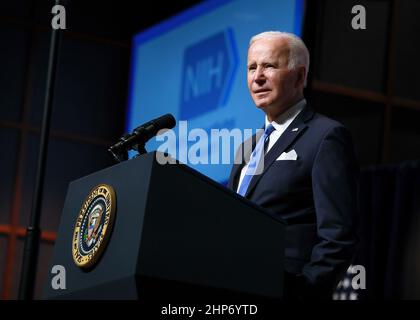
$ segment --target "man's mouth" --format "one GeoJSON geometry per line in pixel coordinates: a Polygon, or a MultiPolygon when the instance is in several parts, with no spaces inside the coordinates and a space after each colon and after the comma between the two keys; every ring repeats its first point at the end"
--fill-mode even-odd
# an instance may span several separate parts
{"type": "Polygon", "coordinates": [[[257,89],[259,90],[255,90],[254,93],[256,94],[269,92],[271,90],[267,89],[257,89]]]}

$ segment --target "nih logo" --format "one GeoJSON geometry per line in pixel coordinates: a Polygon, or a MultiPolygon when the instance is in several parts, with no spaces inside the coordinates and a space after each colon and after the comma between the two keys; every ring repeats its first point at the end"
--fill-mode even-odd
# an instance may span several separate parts
{"type": "Polygon", "coordinates": [[[228,28],[186,48],[184,53],[182,75],[180,102],[180,119],[184,120],[188,120],[221,107],[225,105],[228,99],[238,65],[238,56],[232,29],[228,28]]]}

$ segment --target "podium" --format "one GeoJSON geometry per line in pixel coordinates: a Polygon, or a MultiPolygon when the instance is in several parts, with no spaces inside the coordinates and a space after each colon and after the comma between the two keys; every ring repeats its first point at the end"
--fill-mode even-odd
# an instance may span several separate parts
{"type": "Polygon", "coordinates": [[[54,249],[50,270],[55,266],[61,266],[65,271],[65,288],[54,289],[52,283],[54,274],[50,273],[45,285],[44,299],[171,299],[186,298],[201,299],[226,297],[240,298],[244,297],[281,298],[283,282],[284,223],[273,218],[266,211],[221,185],[183,164],[158,164],[155,151],[115,165],[71,182],[66,197],[57,238],[54,249]],[[103,250],[95,264],[87,269],[79,267],[73,259],[75,225],[87,196],[94,187],[102,184],[110,185],[115,193],[115,213],[112,230],[110,229],[108,241],[101,244],[103,250]]]}

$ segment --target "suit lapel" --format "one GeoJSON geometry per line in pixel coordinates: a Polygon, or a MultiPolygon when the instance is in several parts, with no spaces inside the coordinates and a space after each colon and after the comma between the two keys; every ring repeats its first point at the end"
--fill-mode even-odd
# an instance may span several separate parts
{"type": "Polygon", "coordinates": [[[264,167],[262,173],[254,176],[251,180],[246,193],[244,197],[247,197],[256,185],[261,178],[267,171],[268,169],[278,156],[282,153],[300,136],[301,136],[307,127],[306,122],[310,120],[314,113],[311,107],[307,105],[294,120],[283,133],[270,150],[264,157],[264,167]]]}

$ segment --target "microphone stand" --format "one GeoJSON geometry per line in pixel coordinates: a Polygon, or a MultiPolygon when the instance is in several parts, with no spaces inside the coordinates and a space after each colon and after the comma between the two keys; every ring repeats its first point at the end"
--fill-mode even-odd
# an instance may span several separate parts
{"type": "MultiPolygon", "coordinates": [[[[44,109],[43,117],[40,140],[39,154],[38,158],[36,178],[33,197],[32,207],[29,226],[27,227],[27,231],[25,241],[18,298],[21,300],[32,300],[34,295],[40,236],[41,232],[40,227],[40,222],[42,203],[43,190],[45,174],[47,153],[48,151],[48,143],[50,128],[50,123],[52,111],[58,54],[59,38],[59,31],[52,28],[51,36],[46,86],[44,109]]],[[[59,5],[60,0],[56,0],[54,4],[59,5]]]]}

